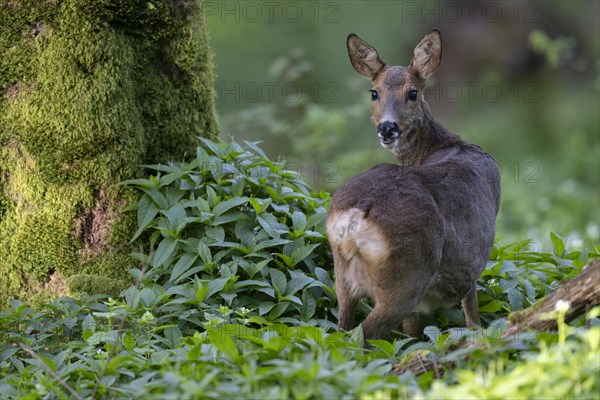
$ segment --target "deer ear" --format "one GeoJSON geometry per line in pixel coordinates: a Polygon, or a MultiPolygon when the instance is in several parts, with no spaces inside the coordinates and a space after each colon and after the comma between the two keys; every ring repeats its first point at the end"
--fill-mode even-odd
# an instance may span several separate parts
{"type": "Polygon", "coordinates": [[[347,39],[347,44],[348,52],[352,65],[357,72],[371,79],[375,79],[385,66],[385,62],[380,58],[376,50],[371,46],[365,42],[355,34],[351,33],[347,39]]]}
{"type": "Polygon", "coordinates": [[[441,33],[436,29],[434,29],[428,33],[415,48],[413,57],[409,69],[423,79],[426,79],[431,76],[438,67],[441,61],[442,51],[442,44],[441,33]]]}

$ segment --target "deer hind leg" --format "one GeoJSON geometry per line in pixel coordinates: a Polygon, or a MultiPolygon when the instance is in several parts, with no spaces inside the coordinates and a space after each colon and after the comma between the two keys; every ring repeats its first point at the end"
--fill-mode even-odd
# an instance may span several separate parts
{"type": "Polygon", "coordinates": [[[347,260],[333,247],[334,260],[335,268],[334,267],[335,275],[336,295],[338,303],[338,330],[349,330],[353,328],[355,323],[355,311],[360,297],[355,287],[353,287],[351,279],[348,275],[352,267],[353,260],[347,260]]]}
{"type": "Polygon", "coordinates": [[[462,304],[466,322],[467,327],[472,327],[476,325],[480,325],[480,317],[478,307],[476,283],[473,283],[472,287],[467,294],[462,300],[462,304]]]}
{"type": "MultiPolygon", "coordinates": [[[[377,280],[374,285],[376,289],[374,294],[375,306],[363,323],[364,339],[377,339],[386,335],[391,330],[397,328],[408,316],[409,322],[413,324],[418,317],[410,315],[421,301],[428,286],[431,274],[422,273],[428,269],[418,264],[411,268],[407,268],[407,262],[401,261],[401,266],[396,265],[387,267],[389,273],[382,271],[378,274],[377,280]]],[[[418,323],[414,325],[418,330],[418,323]]]]}

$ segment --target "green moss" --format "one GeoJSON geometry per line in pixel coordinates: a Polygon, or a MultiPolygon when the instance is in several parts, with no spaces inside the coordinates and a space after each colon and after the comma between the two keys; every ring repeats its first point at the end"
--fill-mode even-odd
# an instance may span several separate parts
{"type": "MultiPolygon", "coordinates": [[[[122,282],[129,280],[127,270],[134,265],[127,255],[133,250],[127,244],[135,228],[134,218],[121,211],[134,198],[131,189],[115,186],[120,181],[141,175],[141,164],[183,159],[196,146],[195,135],[215,135],[218,128],[214,105],[212,63],[199,2],[117,0],[11,1],[0,2],[0,128],[0,306],[10,297],[22,294],[24,285],[30,285],[32,277],[41,286],[55,270],[64,276],[96,275],[122,282]]],[[[100,289],[79,279],[69,280],[72,290],[100,289]]]]}
{"type": "Polygon", "coordinates": [[[108,278],[94,274],[94,275],[79,274],[69,277],[67,281],[72,292],[99,293],[106,294],[113,297],[117,297],[121,291],[128,287],[132,283],[126,280],[121,280],[108,278]]]}

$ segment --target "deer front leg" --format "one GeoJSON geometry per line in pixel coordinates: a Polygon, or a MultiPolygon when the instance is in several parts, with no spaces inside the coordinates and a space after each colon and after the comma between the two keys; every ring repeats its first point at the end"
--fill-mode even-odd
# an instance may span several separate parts
{"type": "Polygon", "coordinates": [[[476,286],[475,282],[467,294],[462,300],[462,304],[466,322],[467,327],[472,327],[476,325],[480,325],[480,317],[478,307],[477,291],[476,286]]]}
{"type": "Polygon", "coordinates": [[[417,337],[421,334],[420,327],[420,322],[419,313],[413,312],[406,317],[402,322],[402,328],[404,333],[412,337],[417,337]]]}
{"type": "Polygon", "coordinates": [[[395,312],[391,312],[390,308],[382,304],[376,304],[374,309],[369,314],[362,325],[365,342],[369,339],[379,339],[383,337],[393,329],[400,325],[405,315],[395,312]]]}

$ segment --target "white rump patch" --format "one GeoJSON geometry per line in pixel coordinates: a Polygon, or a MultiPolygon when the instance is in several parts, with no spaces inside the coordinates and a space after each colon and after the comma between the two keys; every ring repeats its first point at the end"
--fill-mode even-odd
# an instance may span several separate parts
{"type": "Polygon", "coordinates": [[[346,211],[334,214],[329,217],[327,223],[327,232],[331,243],[336,245],[340,249],[343,256],[348,260],[357,255],[361,257],[369,267],[376,268],[384,265],[390,253],[387,241],[377,225],[363,216],[363,211],[355,208],[346,211]]]}

